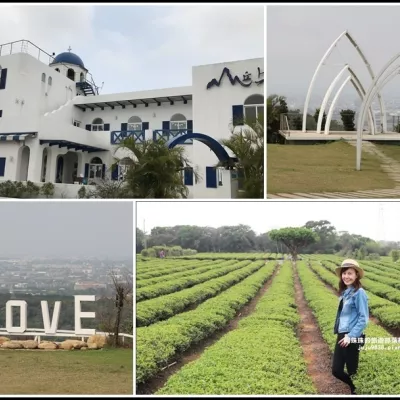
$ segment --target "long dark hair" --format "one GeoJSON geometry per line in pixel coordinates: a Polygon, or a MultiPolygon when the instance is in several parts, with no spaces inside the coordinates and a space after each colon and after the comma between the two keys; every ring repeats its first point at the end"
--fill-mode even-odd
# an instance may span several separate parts
{"type": "MultiPolygon", "coordinates": [[[[340,271],[339,291],[340,296],[347,288],[347,287],[342,278],[342,273],[353,267],[343,267],[340,271]]],[[[356,278],[352,285],[354,287],[355,291],[356,293],[358,289],[362,287],[360,280],[359,272],[355,269],[356,273],[356,278]]]]}

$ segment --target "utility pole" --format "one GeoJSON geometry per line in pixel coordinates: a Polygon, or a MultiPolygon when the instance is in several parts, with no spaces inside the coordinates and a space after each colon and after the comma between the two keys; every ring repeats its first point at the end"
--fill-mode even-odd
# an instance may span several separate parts
{"type": "Polygon", "coordinates": [[[143,221],[143,225],[144,241],[144,248],[147,249],[147,236],[145,228],[145,218],[143,221]]]}
{"type": "Polygon", "coordinates": [[[378,240],[381,241],[385,241],[385,237],[384,218],[384,211],[383,204],[381,203],[379,203],[378,225],[378,240]]]}

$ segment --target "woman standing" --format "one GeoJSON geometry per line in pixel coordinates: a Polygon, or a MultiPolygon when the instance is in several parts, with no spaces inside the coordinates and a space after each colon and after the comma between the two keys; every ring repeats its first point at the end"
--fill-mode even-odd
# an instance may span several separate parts
{"type": "Polygon", "coordinates": [[[355,387],[350,377],[357,372],[359,360],[359,352],[360,346],[358,342],[359,338],[363,337],[363,332],[367,325],[369,318],[368,299],[366,293],[362,287],[360,281],[364,275],[364,271],[355,260],[349,259],[345,259],[340,267],[336,268],[336,273],[340,278],[339,285],[340,301],[334,328],[334,333],[337,334],[337,339],[333,357],[332,374],[337,378],[349,385],[352,394],[356,394],[355,387]],[[343,371],[346,364],[347,373],[343,371]]]}

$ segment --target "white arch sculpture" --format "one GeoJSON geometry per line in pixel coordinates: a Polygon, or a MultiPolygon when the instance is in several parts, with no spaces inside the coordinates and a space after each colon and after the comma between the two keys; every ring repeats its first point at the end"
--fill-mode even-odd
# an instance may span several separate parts
{"type": "MultiPolygon", "coordinates": [[[[352,84],[359,96],[362,102],[364,101],[364,97],[366,93],[364,88],[353,70],[348,66],[348,71],[350,72],[351,76],[346,80],[346,84],[350,80],[352,84]]],[[[331,121],[335,106],[340,94],[343,89],[345,85],[342,85],[331,104],[328,114],[327,121],[326,121],[324,134],[329,136],[330,131],[330,127],[331,121]],[[329,114],[332,116],[329,118],[329,114]]],[[[375,123],[373,114],[371,106],[368,111],[368,116],[369,126],[371,134],[375,134],[375,123]]]]}
{"type": "Polygon", "coordinates": [[[371,84],[366,94],[358,117],[357,126],[357,146],[356,169],[358,170],[362,169],[361,168],[362,140],[363,128],[365,121],[365,117],[366,111],[370,106],[376,94],[392,79],[396,76],[399,71],[399,67],[392,69],[386,76],[380,84],[378,84],[380,79],[389,69],[400,57],[400,53],[398,53],[384,66],[380,72],[375,78],[371,84]]]}
{"type": "MultiPolygon", "coordinates": [[[[334,48],[343,36],[346,36],[361,57],[370,74],[372,80],[375,79],[373,71],[365,56],[356,42],[348,32],[347,30],[340,34],[338,38],[333,42],[324,55],[320,61],[316,69],[312,78],[308,89],[304,106],[303,116],[302,131],[306,132],[307,113],[312,89],[318,74],[323,64],[331,53],[334,48]]],[[[382,97],[378,94],[379,101],[381,114],[381,119],[383,122],[383,132],[387,131],[386,113],[382,97]]]]}
{"type": "Polygon", "coordinates": [[[334,79],[328,88],[328,89],[324,97],[320,108],[317,125],[317,134],[320,134],[323,120],[323,117],[327,103],[332,92],[334,88],[342,76],[348,69],[348,64],[346,64],[334,79]]]}
{"type": "Polygon", "coordinates": [[[343,89],[348,82],[352,79],[351,76],[348,76],[342,84],[336,94],[333,100],[330,108],[328,113],[325,128],[325,134],[329,134],[329,129],[335,105],[343,89]]]}

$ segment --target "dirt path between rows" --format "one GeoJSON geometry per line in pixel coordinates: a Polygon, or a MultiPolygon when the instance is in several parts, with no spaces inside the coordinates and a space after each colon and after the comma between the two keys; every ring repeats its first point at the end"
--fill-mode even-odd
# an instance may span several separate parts
{"type": "Polygon", "coordinates": [[[307,370],[317,391],[318,394],[339,394],[346,395],[350,394],[350,388],[332,375],[332,356],[329,348],[323,338],[317,322],[313,314],[311,309],[308,305],[305,298],[298,274],[296,265],[294,265],[295,287],[295,299],[301,319],[301,321],[297,329],[297,334],[300,341],[307,366],[307,370]]]}
{"type": "MultiPolygon", "coordinates": [[[[385,326],[379,319],[370,314],[369,319],[369,321],[375,324],[385,330],[389,333],[394,337],[400,337],[400,328],[393,328],[385,326]]],[[[324,281],[322,277],[315,272],[309,267],[311,270],[325,286],[327,289],[331,291],[334,295],[339,296],[339,294],[338,290],[332,287],[331,285],[324,281]]]]}
{"type": "Polygon", "coordinates": [[[239,321],[250,315],[255,309],[258,302],[268,289],[272,282],[275,276],[279,273],[280,265],[278,265],[275,269],[273,274],[261,288],[257,293],[255,297],[239,310],[236,316],[224,327],[195,345],[191,347],[185,352],[180,354],[178,359],[175,363],[171,363],[170,367],[160,372],[144,384],[137,385],[136,395],[149,395],[153,394],[162,388],[169,378],[171,376],[179,371],[184,366],[189,363],[198,359],[206,349],[215,343],[223,336],[229,332],[237,328],[239,321]]]}

